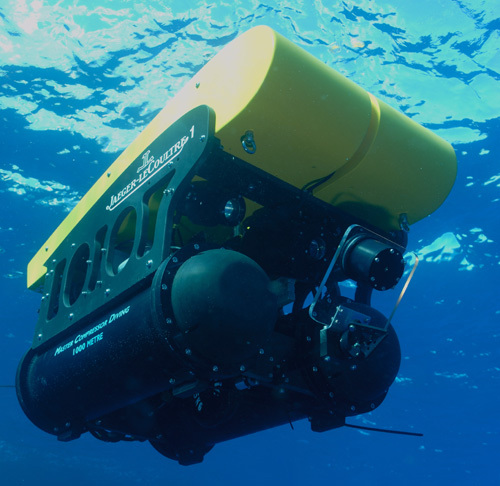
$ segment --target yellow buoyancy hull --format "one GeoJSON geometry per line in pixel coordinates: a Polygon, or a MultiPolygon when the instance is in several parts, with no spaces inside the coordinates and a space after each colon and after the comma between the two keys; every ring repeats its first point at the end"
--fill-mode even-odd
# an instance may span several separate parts
{"type": "Polygon", "coordinates": [[[268,27],[260,26],[250,30],[227,45],[188,82],[120,156],[87,193],[38,252],[28,266],[28,287],[38,287],[46,273],[45,262],[86,213],[124,170],[143,153],[151,142],[185,113],[195,107],[204,104],[213,108],[216,115],[216,134],[226,151],[301,189],[312,181],[325,179],[324,183],[315,185],[315,196],[385,230],[399,229],[402,217],[411,224],[425,217],[439,207],[450,191],[456,177],[456,159],[452,147],[442,139],[392,108],[268,27]],[[253,155],[244,150],[241,139],[248,131],[252,132],[256,150],[253,155]]]}

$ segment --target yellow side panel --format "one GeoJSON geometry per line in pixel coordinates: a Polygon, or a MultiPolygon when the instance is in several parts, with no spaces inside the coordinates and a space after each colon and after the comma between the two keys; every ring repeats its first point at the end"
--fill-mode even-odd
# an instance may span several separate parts
{"type": "Polygon", "coordinates": [[[28,266],[28,287],[34,288],[41,283],[45,274],[45,262],[85,214],[130,163],[142,154],[154,139],[187,111],[202,104],[211,106],[216,114],[216,136],[220,138],[225,150],[299,188],[311,181],[336,173],[316,190],[315,196],[385,229],[398,229],[400,214],[406,213],[410,224],[418,221],[439,207],[451,189],[456,175],[456,162],[453,150],[449,144],[377,99],[355,84],[269,28],[262,25],[250,30],[226,46],[194,76],[120,156],[88,192],[35,256],[28,266]],[[252,156],[243,150],[241,138],[248,130],[253,131],[257,150],[252,156]]]}

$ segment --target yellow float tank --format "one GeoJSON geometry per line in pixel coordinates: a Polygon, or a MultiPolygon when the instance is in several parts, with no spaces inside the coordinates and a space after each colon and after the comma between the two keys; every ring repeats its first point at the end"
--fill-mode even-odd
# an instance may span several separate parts
{"type": "Polygon", "coordinates": [[[216,136],[221,140],[224,150],[299,188],[303,188],[313,181],[325,181],[314,185],[315,196],[385,230],[399,229],[402,219],[412,224],[428,215],[440,206],[452,188],[456,174],[456,159],[452,147],[442,139],[392,108],[268,27],[260,26],[248,31],[227,45],[188,82],[120,156],[87,193],[35,256],[28,266],[28,286],[34,288],[40,284],[45,274],[45,263],[84,215],[118,177],[164,130],[192,108],[204,104],[213,108],[216,115],[216,136]],[[256,150],[253,155],[243,149],[242,138],[248,131],[252,132],[256,150]]]}

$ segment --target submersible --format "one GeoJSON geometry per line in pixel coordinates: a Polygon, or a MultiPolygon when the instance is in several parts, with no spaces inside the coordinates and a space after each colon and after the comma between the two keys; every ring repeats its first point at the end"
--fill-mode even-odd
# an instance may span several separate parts
{"type": "Polygon", "coordinates": [[[227,45],[177,94],[93,186],[32,259],[28,268],[28,287],[43,294],[33,342],[19,364],[16,384],[19,401],[28,418],[38,427],[66,442],[87,432],[104,441],[149,441],[160,453],[185,465],[199,462],[216,443],[302,419],[309,419],[312,430],[320,432],[345,426],[347,417],[372,411],[382,403],[398,372],[402,352],[390,318],[371,306],[372,293],[401,287],[409,271],[404,262],[409,227],[438,208],[451,190],[456,174],[456,159],[451,145],[395,110],[269,28],[257,26],[227,45]],[[345,296],[346,282],[355,290],[345,296]]]}

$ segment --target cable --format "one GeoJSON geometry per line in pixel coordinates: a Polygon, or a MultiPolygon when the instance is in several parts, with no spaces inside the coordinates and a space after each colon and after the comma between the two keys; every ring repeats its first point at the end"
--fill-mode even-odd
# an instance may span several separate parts
{"type": "Polygon", "coordinates": [[[335,175],[336,171],[333,171],[333,172],[323,177],[309,182],[304,185],[301,190],[307,192],[311,194],[316,188],[328,180],[335,175]]]}

